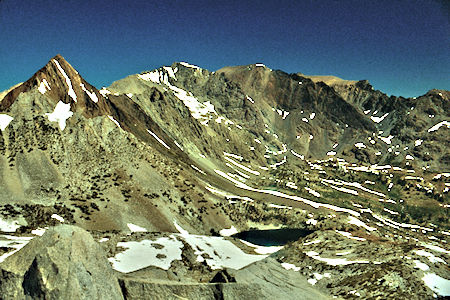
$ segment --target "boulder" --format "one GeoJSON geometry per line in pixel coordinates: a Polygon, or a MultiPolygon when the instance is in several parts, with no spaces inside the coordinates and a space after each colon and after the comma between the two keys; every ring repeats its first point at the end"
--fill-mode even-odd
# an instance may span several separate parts
{"type": "Polygon", "coordinates": [[[0,293],[4,299],[25,299],[29,298],[38,299],[123,299],[118,281],[103,251],[88,232],[78,227],[67,225],[61,225],[47,230],[43,236],[35,238],[22,249],[5,260],[0,266],[0,293]]]}

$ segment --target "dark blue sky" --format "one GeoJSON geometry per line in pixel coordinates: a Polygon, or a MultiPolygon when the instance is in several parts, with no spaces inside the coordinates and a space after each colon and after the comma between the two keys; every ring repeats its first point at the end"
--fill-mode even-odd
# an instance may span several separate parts
{"type": "Polygon", "coordinates": [[[388,94],[407,96],[418,96],[433,88],[450,90],[450,7],[445,0],[371,1],[367,0],[305,1],[266,0],[256,1],[170,1],[81,1],[0,0],[0,91],[26,80],[53,56],[60,53],[78,70],[87,81],[100,88],[128,75],[170,64],[175,61],[185,61],[213,71],[224,66],[262,62],[274,69],[318,75],[334,75],[351,80],[368,79],[374,87],[388,94]]]}

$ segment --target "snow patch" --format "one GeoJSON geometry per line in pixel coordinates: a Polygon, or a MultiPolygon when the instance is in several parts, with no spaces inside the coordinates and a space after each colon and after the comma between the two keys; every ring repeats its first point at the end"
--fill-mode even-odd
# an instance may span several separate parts
{"type": "Polygon", "coordinates": [[[288,206],[280,205],[272,204],[272,203],[267,206],[273,208],[286,209],[292,209],[292,207],[288,206]]]}
{"type": "Polygon", "coordinates": [[[16,220],[3,220],[0,216],[0,231],[7,232],[14,232],[19,228],[21,227],[16,220]]]}
{"type": "Polygon", "coordinates": [[[53,61],[61,73],[65,78],[66,84],[67,84],[69,89],[68,94],[73,100],[75,102],[77,102],[77,97],[74,90],[73,89],[72,84],[70,79],[65,72],[63,68],[62,68],[57,60],[53,59],[53,61]]]}
{"type": "Polygon", "coordinates": [[[359,149],[361,149],[366,148],[365,144],[361,142],[357,142],[359,143],[356,143],[353,145],[359,149]]]}
{"type": "Polygon", "coordinates": [[[436,293],[441,296],[450,296],[450,280],[443,278],[439,276],[434,273],[426,273],[422,279],[427,287],[428,287],[436,293]]]}
{"type": "Polygon", "coordinates": [[[186,62],[181,62],[178,64],[180,64],[186,67],[195,69],[200,70],[201,68],[195,65],[190,64],[186,62]]]}
{"type": "Polygon", "coordinates": [[[415,265],[414,268],[417,268],[423,271],[425,271],[429,270],[429,266],[423,263],[418,260],[414,260],[415,265]]]}
{"type": "Polygon", "coordinates": [[[433,263],[441,263],[446,264],[446,262],[441,258],[436,256],[429,252],[422,250],[414,250],[414,252],[418,255],[422,256],[427,257],[430,262],[433,263]]]}
{"type": "Polygon", "coordinates": [[[432,132],[437,131],[440,127],[445,126],[448,128],[450,128],[450,122],[446,121],[443,121],[433,126],[429,129],[428,128],[428,132],[432,132]]]}
{"type": "Polygon", "coordinates": [[[74,112],[70,111],[70,104],[66,104],[61,101],[59,101],[56,106],[53,112],[54,113],[47,113],[45,114],[48,118],[50,122],[58,122],[59,126],[61,130],[64,130],[66,126],[66,120],[71,117],[73,113],[74,112]]]}
{"type": "Polygon", "coordinates": [[[40,84],[38,88],[38,89],[41,94],[46,94],[44,93],[48,90],[52,90],[51,89],[46,79],[44,78],[42,82],[40,84]]]}
{"type": "Polygon", "coordinates": [[[379,140],[380,139],[384,142],[389,145],[390,144],[391,144],[392,137],[393,138],[395,137],[391,135],[388,137],[386,137],[378,136],[379,140]]]}
{"type": "Polygon", "coordinates": [[[89,96],[92,101],[96,103],[98,102],[98,98],[95,92],[96,91],[93,91],[91,92],[86,89],[83,83],[80,83],[80,85],[84,92],[89,96]]]}
{"type": "Polygon", "coordinates": [[[162,144],[165,148],[170,149],[170,147],[161,139],[154,133],[151,131],[147,129],[147,132],[153,136],[158,142],[162,144]]]}
{"type": "Polygon", "coordinates": [[[238,270],[252,263],[263,259],[267,257],[267,255],[256,255],[248,254],[244,252],[230,241],[226,240],[222,237],[216,237],[196,235],[192,235],[190,234],[175,222],[174,223],[175,227],[180,231],[180,237],[194,249],[194,254],[197,255],[197,261],[201,262],[205,261],[212,269],[231,268],[238,270]]]}
{"type": "Polygon", "coordinates": [[[12,255],[18,251],[26,245],[33,237],[19,237],[8,235],[3,235],[1,236],[0,237],[0,247],[3,248],[13,248],[14,250],[7,252],[0,256],[0,263],[2,262],[8,257],[12,255]]]}
{"type": "Polygon", "coordinates": [[[312,258],[326,263],[333,266],[343,265],[356,264],[354,263],[363,264],[370,263],[369,261],[363,260],[352,261],[348,260],[345,258],[326,258],[320,257],[318,253],[314,251],[310,251],[305,253],[308,256],[312,258]]]}
{"type": "MultiPolygon", "coordinates": [[[[384,115],[380,117],[372,116],[370,117],[373,122],[378,123],[382,122],[389,114],[390,113],[388,113],[384,114],[384,115]]],[[[376,113],[375,111],[374,115],[376,113]]]]}
{"type": "Polygon", "coordinates": [[[147,229],[144,228],[139,226],[132,223],[127,223],[127,225],[130,231],[133,232],[147,232],[147,229]]]}
{"type": "Polygon", "coordinates": [[[341,231],[336,230],[336,232],[343,236],[348,237],[346,238],[353,239],[359,241],[366,241],[366,239],[364,238],[354,236],[350,233],[349,232],[341,231]]]}
{"type": "Polygon", "coordinates": [[[104,87],[100,90],[99,89],[99,93],[103,96],[105,97],[107,95],[112,93],[104,87]]]}
{"type": "Polygon", "coordinates": [[[111,116],[109,114],[107,117],[113,122],[114,122],[114,125],[115,123],[117,127],[121,128],[120,123],[111,116]]]}
{"type": "Polygon", "coordinates": [[[56,214],[52,214],[51,217],[52,218],[57,220],[62,223],[64,223],[64,218],[56,214]]]}
{"type": "Polygon", "coordinates": [[[4,131],[10,123],[14,118],[6,114],[0,114],[0,127],[1,131],[4,131]]]}
{"type": "Polygon", "coordinates": [[[359,227],[362,227],[369,231],[374,231],[377,229],[369,226],[362,221],[353,216],[349,216],[349,220],[348,223],[351,224],[355,225],[359,227]]]}
{"type": "Polygon", "coordinates": [[[308,187],[305,187],[305,190],[309,192],[311,194],[316,197],[321,197],[321,194],[318,192],[308,187]]]}
{"type": "Polygon", "coordinates": [[[281,266],[287,270],[291,270],[296,271],[296,272],[300,270],[301,268],[294,265],[295,264],[285,263],[281,263],[281,266]]]}
{"type": "Polygon", "coordinates": [[[184,245],[181,241],[177,240],[173,234],[169,238],[163,237],[153,241],[149,240],[143,240],[139,242],[132,241],[128,242],[120,242],[116,245],[127,249],[123,252],[119,253],[114,257],[108,259],[112,264],[113,269],[123,273],[128,273],[142,269],[151,266],[155,266],[165,270],[169,270],[171,263],[175,260],[181,260],[182,249],[184,245]]]}
{"type": "Polygon", "coordinates": [[[231,236],[239,232],[238,231],[234,226],[232,226],[228,229],[225,228],[221,230],[220,229],[219,234],[222,236],[231,236]]]}

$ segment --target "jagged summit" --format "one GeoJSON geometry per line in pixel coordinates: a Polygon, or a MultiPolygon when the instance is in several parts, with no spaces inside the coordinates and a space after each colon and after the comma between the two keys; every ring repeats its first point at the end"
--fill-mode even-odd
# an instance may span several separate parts
{"type": "Polygon", "coordinates": [[[87,116],[91,116],[100,114],[100,107],[104,106],[103,100],[103,96],[99,93],[97,89],[84,80],[78,72],[59,54],[50,59],[48,63],[34,74],[30,79],[8,92],[0,104],[0,111],[6,111],[16,100],[20,94],[36,90],[41,94],[55,102],[70,103],[73,110],[81,110],[85,112],[87,116]]]}

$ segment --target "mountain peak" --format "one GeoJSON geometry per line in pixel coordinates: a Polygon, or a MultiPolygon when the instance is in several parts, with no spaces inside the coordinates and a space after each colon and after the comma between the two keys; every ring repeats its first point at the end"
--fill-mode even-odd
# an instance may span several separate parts
{"type": "Polygon", "coordinates": [[[72,103],[74,105],[79,102],[84,107],[90,107],[97,103],[102,97],[95,87],[86,82],[80,75],[67,61],[62,55],[58,54],[50,59],[46,65],[39,70],[30,78],[25,82],[9,92],[0,104],[0,111],[5,111],[10,107],[21,93],[29,92],[37,89],[37,91],[56,102],[61,101],[64,103],[72,103]]]}

